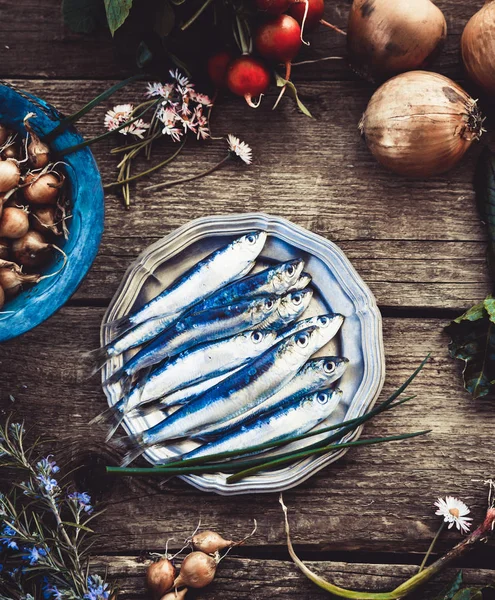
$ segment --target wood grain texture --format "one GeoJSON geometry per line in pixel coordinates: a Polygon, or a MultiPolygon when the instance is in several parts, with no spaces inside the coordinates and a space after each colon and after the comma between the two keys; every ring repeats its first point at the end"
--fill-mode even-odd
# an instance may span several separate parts
{"type": "MultiPolygon", "coordinates": [[[[227,600],[286,600],[291,597],[300,600],[324,600],[329,598],[328,593],[320,589],[305,578],[291,562],[279,560],[261,560],[229,557],[220,564],[215,580],[212,584],[203,590],[192,592],[187,596],[199,600],[211,600],[221,598],[227,600]]],[[[357,590],[370,591],[389,591],[417,572],[417,567],[409,565],[392,565],[352,563],[323,561],[307,561],[308,567],[338,585],[357,590]]],[[[133,557],[112,556],[95,559],[95,567],[108,567],[109,576],[115,579],[119,588],[119,599],[126,600],[141,598],[147,593],[144,581],[144,574],[148,561],[143,562],[133,557]]],[[[410,596],[410,600],[423,600],[426,594],[437,592],[452,580],[457,572],[450,568],[431,584],[410,596]]],[[[489,570],[464,569],[464,582],[468,585],[485,585],[493,582],[493,572],[489,570]]]]}
{"type": "MultiPolygon", "coordinates": [[[[433,359],[409,390],[419,397],[396,412],[384,414],[365,428],[365,435],[371,437],[432,428],[431,435],[410,441],[356,449],[284,496],[290,509],[294,541],[317,551],[423,552],[439,524],[432,507],[436,497],[450,493],[462,498],[471,506],[475,520],[481,519],[486,505],[487,490],[479,481],[493,475],[493,466],[495,414],[492,403],[481,400],[474,403],[462,389],[459,375],[460,365],[447,356],[447,339],[442,329],[446,322],[435,319],[386,319],[384,329],[387,364],[387,382],[383,396],[403,382],[429,351],[433,359]]],[[[159,550],[170,536],[180,539],[187,537],[201,516],[203,525],[239,538],[249,531],[254,517],[259,521],[257,538],[249,541],[250,546],[284,546],[282,515],[276,494],[239,496],[233,499],[200,492],[178,479],[112,478],[102,474],[103,465],[117,461],[120,451],[102,444],[104,429],[87,424],[106,404],[97,378],[89,379],[81,353],[96,347],[103,308],[66,307],[38,329],[0,347],[0,369],[2,373],[2,407],[6,412],[12,408],[38,433],[46,432],[58,439],[62,455],[87,465],[83,470],[83,485],[102,497],[108,508],[95,527],[104,534],[97,547],[100,552],[133,552],[159,550]],[[17,398],[12,407],[7,394],[17,398]]],[[[450,531],[442,540],[440,548],[448,547],[459,537],[450,531]]]]}

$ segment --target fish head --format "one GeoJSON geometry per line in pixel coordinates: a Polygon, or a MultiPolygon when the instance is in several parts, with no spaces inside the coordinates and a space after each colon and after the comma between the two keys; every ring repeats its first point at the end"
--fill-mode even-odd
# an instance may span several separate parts
{"type": "Polygon", "coordinates": [[[321,342],[321,347],[328,343],[336,334],[340,328],[345,318],[341,315],[336,313],[329,313],[327,314],[318,316],[315,320],[315,324],[319,327],[320,338],[321,342]]]}
{"type": "Polygon", "coordinates": [[[322,418],[328,417],[336,408],[343,398],[343,392],[338,388],[331,390],[321,390],[310,396],[311,408],[315,415],[317,415],[322,418]]]}
{"type": "Polygon", "coordinates": [[[264,297],[255,298],[252,302],[252,307],[254,320],[258,323],[266,319],[278,309],[281,301],[281,297],[274,295],[262,296],[264,297]]]}
{"type": "Polygon", "coordinates": [[[249,330],[236,335],[236,344],[241,344],[247,348],[251,355],[255,356],[269,349],[274,344],[278,334],[272,330],[249,330]]]}
{"type": "Polygon", "coordinates": [[[262,231],[253,231],[242,236],[233,242],[234,244],[239,246],[242,251],[244,256],[249,260],[255,260],[261,252],[264,246],[267,236],[266,232],[262,231]]]}
{"type": "Polygon", "coordinates": [[[299,258],[278,265],[275,269],[275,274],[273,280],[273,289],[277,294],[281,294],[294,287],[298,280],[304,266],[304,261],[299,258]]]}
{"type": "Polygon", "coordinates": [[[315,339],[317,336],[317,326],[311,326],[300,331],[285,339],[279,346],[279,352],[290,364],[301,364],[301,358],[309,358],[313,352],[313,347],[315,344],[315,339]]]}
{"type": "Polygon", "coordinates": [[[322,384],[329,384],[341,378],[345,371],[349,362],[347,358],[338,356],[325,356],[313,360],[308,363],[308,365],[314,372],[318,374],[322,384]]]}
{"type": "Polygon", "coordinates": [[[301,315],[302,315],[307,308],[312,298],[313,292],[310,288],[304,288],[304,289],[291,292],[282,297],[280,304],[279,311],[280,316],[288,322],[296,319],[301,315]]]}
{"type": "Polygon", "coordinates": [[[312,279],[311,275],[305,272],[302,272],[297,280],[294,284],[290,289],[290,291],[301,290],[307,287],[311,283],[312,279]]]}

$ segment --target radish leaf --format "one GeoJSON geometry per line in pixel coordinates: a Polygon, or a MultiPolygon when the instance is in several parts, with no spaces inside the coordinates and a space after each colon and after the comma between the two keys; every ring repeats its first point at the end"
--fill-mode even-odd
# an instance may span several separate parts
{"type": "Polygon", "coordinates": [[[463,575],[461,570],[454,579],[448,586],[439,596],[434,599],[437,600],[453,600],[454,596],[459,591],[461,586],[463,582],[463,575]]]}
{"type": "Polygon", "coordinates": [[[312,118],[312,115],[305,105],[301,101],[298,95],[297,90],[295,86],[292,82],[285,79],[280,76],[276,73],[276,81],[277,87],[281,87],[285,86],[287,87],[287,91],[294,99],[300,111],[305,115],[312,118]]]}
{"type": "Polygon", "coordinates": [[[108,23],[112,36],[114,35],[116,30],[123,25],[128,16],[132,6],[133,0],[104,0],[105,7],[108,23]]]}

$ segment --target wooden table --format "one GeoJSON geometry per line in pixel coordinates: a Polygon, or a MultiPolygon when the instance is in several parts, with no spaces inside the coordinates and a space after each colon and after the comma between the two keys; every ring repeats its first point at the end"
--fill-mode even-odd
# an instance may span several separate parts
{"type": "MultiPolygon", "coordinates": [[[[107,510],[95,526],[103,534],[95,549],[97,564],[108,565],[110,575],[117,578],[124,598],[144,597],[142,551],[162,551],[169,536],[178,545],[200,522],[236,539],[251,530],[253,517],[258,520],[258,534],[221,565],[215,584],[195,597],[203,599],[316,599],[329,597],[306,580],[289,560],[284,539],[282,514],[275,494],[227,498],[200,492],[179,480],[112,478],[103,475],[103,465],[116,460],[117,452],[103,444],[103,431],[87,423],[106,406],[98,378],[90,378],[80,354],[97,346],[102,315],[129,264],[146,246],[191,219],[210,214],[258,211],[281,215],[339,244],[376,296],[383,315],[387,373],[384,394],[401,383],[430,351],[432,359],[412,388],[418,399],[392,414],[382,415],[366,427],[365,436],[379,436],[431,428],[431,435],[411,441],[357,449],[284,496],[290,509],[294,540],[301,555],[323,574],[344,585],[370,589],[389,589],[415,571],[438,526],[432,503],[440,496],[453,493],[469,504],[476,521],[485,513],[487,490],[480,481],[494,474],[494,403],[470,398],[461,385],[461,365],[449,358],[444,327],[450,319],[484,297],[489,288],[485,259],[485,234],[476,212],[471,180],[480,144],[450,174],[425,181],[408,181],[384,171],[372,158],[358,134],[357,123],[374,88],[353,76],[342,59],[294,69],[294,78],[305,102],[318,118],[313,121],[298,114],[289,99],[272,113],[270,98],[255,112],[238,99],[228,98],[215,107],[213,122],[215,136],[233,132],[253,146],[254,164],[247,169],[233,164],[204,179],[163,192],[145,193],[136,185],[132,210],[125,212],[117,195],[106,194],[106,228],[99,254],[85,282],[66,306],[39,328],[0,347],[1,398],[4,414],[12,410],[30,426],[59,440],[60,452],[84,466],[78,475],[81,485],[104,502],[107,510]]],[[[116,59],[108,36],[89,39],[72,34],[62,27],[58,0],[1,2],[0,76],[44,98],[67,114],[128,73],[116,59]]],[[[461,29],[482,1],[438,0],[449,25],[448,43],[436,66],[440,72],[462,80],[458,57],[461,29]]],[[[225,146],[220,142],[189,146],[174,164],[173,178],[201,171],[224,155],[225,146]]],[[[467,581],[493,581],[494,546],[490,544],[463,561],[467,581]]],[[[323,29],[312,42],[321,55],[344,56],[343,39],[323,29]]],[[[94,149],[105,183],[114,179],[116,161],[109,154],[112,142],[99,143],[94,149]]],[[[350,0],[328,2],[327,18],[344,28],[350,0]]],[[[90,137],[102,131],[103,106],[82,120],[80,130],[90,137]]],[[[446,550],[460,538],[456,532],[444,534],[438,550],[446,550]]],[[[141,86],[119,93],[118,100],[134,100],[141,86]]],[[[155,184],[168,175],[157,172],[148,180],[155,184]]]]}

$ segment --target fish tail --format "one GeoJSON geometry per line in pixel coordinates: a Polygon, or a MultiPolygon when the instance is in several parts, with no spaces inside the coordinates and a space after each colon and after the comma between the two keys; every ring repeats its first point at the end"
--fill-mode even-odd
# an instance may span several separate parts
{"type": "Polygon", "coordinates": [[[89,422],[89,425],[93,425],[100,424],[106,422],[110,419],[117,417],[120,412],[123,405],[123,401],[121,399],[120,401],[104,410],[95,417],[89,422]]]}
{"type": "Polygon", "coordinates": [[[126,467],[143,454],[149,448],[145,445],[143,445],[143,438],[142,434],[138,434],[132,438],[132,446],[125,454],[121,462],[121,467],[126,467]]]}
{"type": "Polygon", "coordinates": [[[118,415],[114,414],[113,422],[109,427],[105,440],[107,442],[111,441],[110,440],[114,435],[122,423],[127,413],[123,412],[119,414],[118,415]]]}
{"type": "Polygon", "coordinates": [[[95,375],[106,363],[111,357],[108,351],[111,343],[96,349],[83,353],[83,359],[91,363],[91,376],[95,375]]]}
{"type": "Polygon", "coordinates": [[[146,417],[156,412],[157,411],[164,412],[167,407],[159,404],[155,402],[156,403],[149,403],[145,405],[139,407],[135,410],[136,414],[142,417],[146,417]]]}
{"type": "Polygon", "coordinates": [[[105,328],[110,330],[113,339],[117,338],[131,330],[135,325],[132,321],[130,316],[126,315],[118,319],[108,322],[103,325],[105,328]]]}
{"type": "Polygon", "coordinates": [[[126,372],[124,367],[120,367],[122,368],[117,369],[113,374],[104,381],[103,385],[107,386],[108,385],[112,385],[120,383],[122,387],[122,394],[125,395],[129,388],[124,385],[125,383],[128,387],[128,381],[131,377],[126,372]]]}

